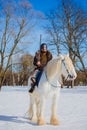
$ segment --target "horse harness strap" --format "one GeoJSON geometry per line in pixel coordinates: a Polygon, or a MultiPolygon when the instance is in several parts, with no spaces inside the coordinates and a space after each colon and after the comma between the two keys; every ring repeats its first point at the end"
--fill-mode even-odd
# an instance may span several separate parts
{"type": "Polygon", "coordinates": [[[69,71],[66,66],[65,61],[65,59],[62,59],[62,62],[65,67],[66,71],[67,71],[68,75],[66,79],[66,81],[69,77],[72,78],[72,77],[69,73],[69,71]]]}

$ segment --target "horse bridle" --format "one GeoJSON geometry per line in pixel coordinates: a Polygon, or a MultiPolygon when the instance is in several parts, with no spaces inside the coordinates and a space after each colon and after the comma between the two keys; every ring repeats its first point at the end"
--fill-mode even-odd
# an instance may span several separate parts
{"type": "Polygon", "coordinates": [[[69,71],[66,66],[65,61],[65,57],[63,60],[62,58],[62,62],[68,74],[68,75],[66,79],[67,80],[69,78],[73,78],[72,75],[70,75],[69,71]]]}

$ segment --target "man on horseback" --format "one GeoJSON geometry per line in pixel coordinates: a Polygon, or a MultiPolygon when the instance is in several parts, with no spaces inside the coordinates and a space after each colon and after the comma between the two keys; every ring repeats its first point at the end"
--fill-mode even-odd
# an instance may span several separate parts
{"type": "Polygon", "coordinates": [[[51,52],[47,50],[47,47],[46,43],[42,43],[40,47],[40,50],[36,52],[33,63],[36,67],[34,70],[34,72],[31,78],[32,84],[31,82],[31,87],[29,91],[31,94],[35,88],[35,85],[37,85],[37,87],[42,74],[44,68],[47,64],[52,58],[52,56],[51,52]]]}

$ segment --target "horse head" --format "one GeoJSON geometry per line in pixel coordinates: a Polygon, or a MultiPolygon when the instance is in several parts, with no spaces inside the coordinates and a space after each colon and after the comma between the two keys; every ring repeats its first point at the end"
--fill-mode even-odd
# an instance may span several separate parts
{"type": "Polygon", "coordinates": [[[60,58],[61,58],[62,68],[62,74],[65,78],[67,80],[72,80],[76,79],[77,75],[73,64],[71,59],[70,59],[69,55],[61,55],[60,58]]]}

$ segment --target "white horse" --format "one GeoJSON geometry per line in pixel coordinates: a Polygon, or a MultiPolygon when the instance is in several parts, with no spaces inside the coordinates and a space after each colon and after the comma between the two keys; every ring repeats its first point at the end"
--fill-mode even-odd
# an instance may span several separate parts
{"type": "MultiPolygon", "coordinates": [[[[34,92],[32,94],[28,94],[30,95],[30,100],[29,115],[29,119],[30,117],[32,121],[36,121],[38,125],[44,125],[45,123],[44,113],[45,105],[46,101],[48,96],[51,95],[52,99],[51,117],[50,122],[51,124],[55,125],[59,125],[59,123],[57,115],[57,104],[60,90],[62,81],[61,75],[62,75],[66,78],[64,79],[70,80],[74,80],[77,76],[76,72],[75,71],[74,67],[71,60],[68,55],[62,55],[58,57],[49,61],[46,67],[45,67],[39,83],[38,88],[36,85],[34,92]]],[[[30,78],[29,81],[28,85],[30,85],[30,78]]]]}

